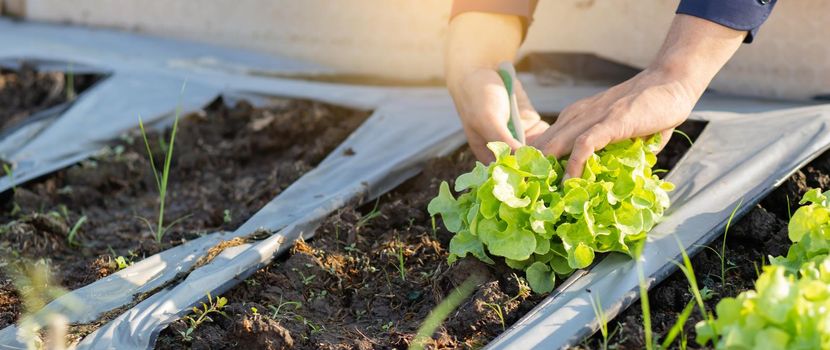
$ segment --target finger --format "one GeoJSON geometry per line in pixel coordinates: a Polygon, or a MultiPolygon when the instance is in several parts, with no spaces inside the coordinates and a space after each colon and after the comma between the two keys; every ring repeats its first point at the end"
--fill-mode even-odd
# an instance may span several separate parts
{"type": "Polygon", "coordinates": [[[583,112],[587,110],[591,102],[596,97],[590,97],[578,101],[570,105],[563,110],[552,125],[542,135],[535,138],[533,145],[547,155],[552,155],[559,158],[571,152],[574,139],[582,132],[596,122],[585,120],[583,112]]]}
{"type": "Polygon", "coordinates": [[[470,130],[465,129],[465,134],[467,137],[468,144],[471,150],[477,159],[483,163],[488,164],[496,159],[486,146],[486,142],[478,135],[470,130]]]}
{"type": "Polygon", "coordinates": [[[670,140],[673,134],[674,130],[674,128],[670,128],[672,129],[667,129],[660,132],[661,136],[661,143],[658,150],[654,153],[658,153],[662,151],[670,140]]]}
{"type": "Polygon", "coordinates": [[[561,158],[570,153],[577,138],[594,124],[594,120],[588,120],[581,117],[575,117],[574,122],[560,128],[555,124],[550,127],[544,134],[535,141],[534,145],[546,155],[552,155],[557,158],[561,158]]]}
{"type": "Polygon", "coordinates": [[[548,122],[543,121],[541,117],[532,104],[520,81],[516,80],[516,94],[519,113],[525,130],[525,138],[527,142],[536,138],[537,136],[542,134],[549,126],[548,122]]]}
{"type": "Polygon", "coordinates": [[[549,129],[550,125],[546,122],[542,121],[538,121],[538,122],[530,126],[530,128],[525,131],[526,140],[529,145],[533,145],[537,138],[544,134],[545,131],[549,129]]]}
{"type": "Polygon", "coordinates": [[[591,155],[596,151],[605,147],[616,137],[614,129],[611,125],[604,123],[600,123],[593,126],[583,133],[576,137],[566,168],[566,173],[565,178],[577,177],[581,177],[586,162],[591,155]]]}
{"type": "Polygon", "coordinates": [[[499,141],[505,143],[514,150],[522,146],[522,144],[516,139],[512,135],[506,125],[491,125],[489,126],[483,126],[477,129],[478,135],[482,138],[485,145],[490,142],[499,141]]]}
{"type": "Polygon", "coordinates": [[[562,110],[559,114],[554,123],[558,128],[563,128],[575,120],[579,116],[587,114],[583,113],[591,106],[592,101],[596,99],[595,97],[590,97],[588,98],[584,98],[573,103],[562,110]]]}
{"type": "Polygon", "coordinates": [[[513,149],[523,146],[513,136],[508,128],[509,118],[509,105],[506,92],[502,86],[496,86],[492,84],[485,87],[484,99],[480,103],[475,105],[472,114],[471,132],[480,137],[485,146],[487,142],[500,141],[505,143],[513,149]]]}

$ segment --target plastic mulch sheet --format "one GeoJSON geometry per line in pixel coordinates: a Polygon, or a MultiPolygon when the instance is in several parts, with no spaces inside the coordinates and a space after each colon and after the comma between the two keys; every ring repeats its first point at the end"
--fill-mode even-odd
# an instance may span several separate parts
{"type": "MultiPolygon", "coordinates": [[[[0,63],[23,59],[34,60],[43,69],[61,69],[66,61],[89,72],[106,74],[108,78],[84,93],[64,111],[55,111],[0,137],[0,158],[14,164],[14,176],[0,179],[0,190],[61,168],[95,154],[110,140],[136,127],[139,113],[146,121],[165,123],[179,104],[186,110],[198,109],[220,95],[269,96],[312,99],[346,106],[374,110],[372,117],[312,171],[299,179],[234,232],[216,232],[157,254],[112,275],[56,299],[31,318],[39,322],[50,312],[62,312],[72,324],[89,323],[114,310],[117,316],[81,341],[77,348],[100,349],[151,349],[158,333],[209,293],[216,294],[228,289],[287,249],[299,237],[310,238],[319,220],[353,199],[369,201],[415,175],[426,160],[451,152],[465,142],[451,102],[442,88],[395,88],[329,84],[276,78],[279,74],[325,72],[325,68],[248,52],[115,32],[0,20],[0,63]],[[263,229],[274,233],[267,239],[226,249],[209,263],[197,267],[197,261],[221,241],[249,235],[263,229]],[[135,295],[153,293],[136,305],[135,295]],[[343,151],[350,148],[356,154],[346,157],[343,151]]],[[[651,234],[644,258],[644,270],[654,284],[671,272],[677,248],[673,233],[692,251],[715,236],[735,202],[741,198],[752,203],[829,144],[827,129],[830,110],[820,107],[772,111],[797,106],[793,103],[745,99],[706,93],[696,109],[756,114],[702,113],[697,116],[711,122],[697,142],[669,176],[677,185],[672,212],[651,234]]],[[[590,333],[596,327],[589,301],[582,291],[586,288],[603,291],[602,298],[611,316],[635,299],[633,262],[612,254],[571,285],[560,290],[494,342],[491,346],[557,348],[590,333]]],[[[599,92],[603,87],[540,87],[524,76],[529,93],[539,111],[553,114],[575,100],[599,92]]],[[[24,348],[17,326],[0,329],[0,348],[24,348]]]]}

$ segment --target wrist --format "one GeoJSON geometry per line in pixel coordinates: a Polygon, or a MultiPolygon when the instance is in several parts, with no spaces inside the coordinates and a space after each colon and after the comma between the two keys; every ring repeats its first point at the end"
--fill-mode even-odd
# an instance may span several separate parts
{"type": "Polygon", "coordinates": [[[658,60],[644,70],[642,74],[646,75],[648,80],[664,85],[672,86],[685,97],[689,100],[696,101],[703,94],[714,75],[704,71],[690,67],[690,63],[680,60],[676,61],[668,60],[658,60]]]}
{"type": "Polygon", "coordinates": [[[715,76],[737,50],[743,41],[746,32],[738,31],[707,20],[685,15],[677,15],[674,20],[663,44],[655,59],[647,68],[645,72],[682,85],[696,99],[701,95],[715,76]]]}
{"type": "Polygon", "coordinates": [[[522,38],[522,23],[518,16],[476,12],[471,12],[458,15],[450,22],[445,49],[445,77],[448,87],[453,88],[462,84],[466,77],[480,70],[494,70],[500,62],[514,60],[522,38]]]}

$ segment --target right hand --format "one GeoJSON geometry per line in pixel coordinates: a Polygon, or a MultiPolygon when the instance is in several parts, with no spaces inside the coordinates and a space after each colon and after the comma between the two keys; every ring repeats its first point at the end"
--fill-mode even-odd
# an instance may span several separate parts
{"type": "MultiPolygon", "coordinates": [[[[458,76],[454,79],[448,79],[447,83],[449,91],[454,101],[470,147],[477,158],[486,164],[494,160],[494,156],[486,146],[489,141],[501,141],[507,143],[511,148],[515,149],[522,146],[519,141],[513,138],[507,126],[510,116],[510,108],[508,95],[504,84],[495,67],[474,69],[463,75],[458,76]]],[[[531,142],[548,128],[548,123],[542,121],[539,115],[533,107],[520,82],[516,80],[514,84],[520,117],[524,128],[527,142],[531,142]]]]}

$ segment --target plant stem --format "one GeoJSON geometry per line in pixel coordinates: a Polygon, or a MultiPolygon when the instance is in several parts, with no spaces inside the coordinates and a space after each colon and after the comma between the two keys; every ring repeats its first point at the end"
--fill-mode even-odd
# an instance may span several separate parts
{"type": "Polygon", "coordinates": [[[726,269],[725,265],[726,261],[725,252],[727,237],[729,228],[734,217],[736,213],[741,206],[743,201],[743,197],[741,199],[732,211],[726,225],[724,233],[720,255],[721,265],[721,277],[722,289],[725,285],[725,275],[726,269]]]}

